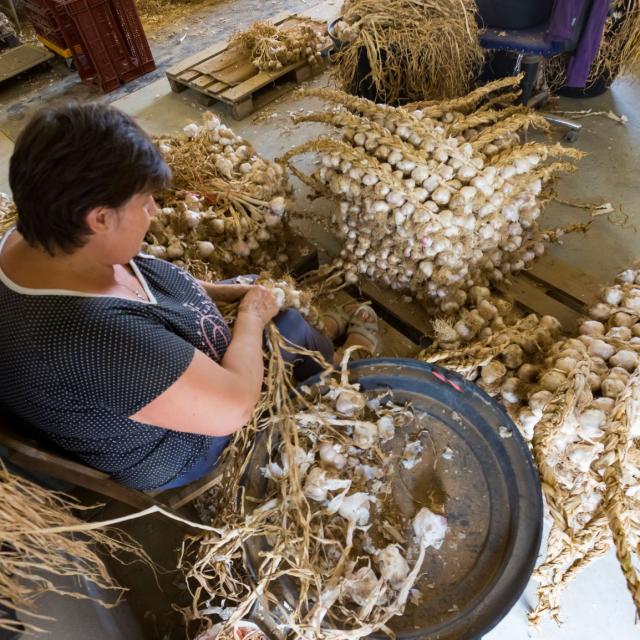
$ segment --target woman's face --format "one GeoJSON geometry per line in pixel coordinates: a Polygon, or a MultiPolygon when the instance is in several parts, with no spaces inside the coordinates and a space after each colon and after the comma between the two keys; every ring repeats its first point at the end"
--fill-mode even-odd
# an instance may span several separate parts
{"type": "Polygon", "coordinates": [[[114,264],[124,264],[138,254],[142,243],[149,227],[151,219],[158,211],[155,201],[150,193],[142,193],[135,195],[119,209],[114,212],[114,222],[108,235],[108,250],[114,264]]]}

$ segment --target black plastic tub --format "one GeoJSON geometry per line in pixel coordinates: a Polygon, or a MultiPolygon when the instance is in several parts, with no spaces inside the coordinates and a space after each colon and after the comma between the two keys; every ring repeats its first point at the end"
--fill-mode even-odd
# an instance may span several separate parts
{"type": "Polygon", "coordinates": [[[553,0],[476,0],[478,11],[482,26],[489,28],[506,29],[526,29],[537,26],[549,18],[553,5],[553,0]]]}
{"type": "MultiPolygon", "coordinates": [[[[489,396],[472,383],[445,369],[413,360],[380,358],[350,364],[350,380],[359,382],[364,393],[388,391],[394,402],[410,404],[419,417],[420,427],[428,431],[429,446],[425,448],[421,462],[411,472],[400,468],[394,477],[393,498],[410,520],[416,510],[416,500],[422,503],[436,495],[448,518],[448,533],[440,551],[427,554],[421,571],[432,586],[419,606],[409,604],[403,616],[392,619],[388,624],[399,640],[468,640],[482,637],[506,615],[522,594],[534,568],[541,540],[543,511],[539,479],[526,443],[503,409],[489,396]]],[[[260,470],[267,462],[267,437],[261,437],[243,482],[248,497],[263,497],[268,484],[260,470]]],[[[246,548],[247,569],[253,577],[268,544],[263,538],[253,540],[246,548]]],[[[295,583],[284,579],[279,582],[279,597],[295,606],[297,600],[295,583]]],[[[311,385],[318,383],[317,376],[304,384],[311,385]]],[[[388,638],[381,633],[370,637],[388,638]]]]}

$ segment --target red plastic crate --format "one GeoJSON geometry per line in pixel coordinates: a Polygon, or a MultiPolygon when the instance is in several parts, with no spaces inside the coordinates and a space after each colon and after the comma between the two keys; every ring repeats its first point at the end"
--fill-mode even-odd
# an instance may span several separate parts
{"type": "Polygon", "coordinates": [[[71,20],[75,30],[73,37],[66,33],[67,41],[74,39],[72,51],[84,54],[90,64],[84,70],[78,65],[79,72],[84,81],[95,85],[103,92],[108,92],[118,87],[121,82],[127,82],[154,69],[155,65],[142,27],[133,0],[50,0],[65,12],[71,20]]]}
{"type": "Polygon", "coordinates": [[[119,21],[131,55],[137,60],[135,71],[135,75],[130,75],[130,77],[122,77],[125,82],[155,70],[155,63],[142,25],[133,0],[110,0],[119,21]]]}
{"type": "Polygon", "coordinates": [[[75,31],[75,27],[72,20],[63,8],[60,7],[51,0],[23,0],[23,4],[25,11],[37,34],[41,36],[54,45],[62,51],[72,49],[65,36],[65,33],[75,31]]]}

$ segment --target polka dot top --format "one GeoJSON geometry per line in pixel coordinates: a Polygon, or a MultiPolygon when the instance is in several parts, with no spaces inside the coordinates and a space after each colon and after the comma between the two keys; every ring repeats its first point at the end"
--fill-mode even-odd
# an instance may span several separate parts
{"type": "MultiPolygon", "coordinates": [[[[116,481],[137,489],[154,489],[189,471],[213,445],[214,437],[169,430],[128,419],[166,390],[187,370],[197,348],[219,363],[229,345],[231,334],[219,311],[199,283],[185,271],[162,260],[140,255],[129,263],[145,288],[149,302],[59,290],[23,289],[0,271],[0,404],[33,426],[37,436],[85,464],[108,473],[116,481]]],[[[0,241],[0,253],[6,236],[0,241]]]]}

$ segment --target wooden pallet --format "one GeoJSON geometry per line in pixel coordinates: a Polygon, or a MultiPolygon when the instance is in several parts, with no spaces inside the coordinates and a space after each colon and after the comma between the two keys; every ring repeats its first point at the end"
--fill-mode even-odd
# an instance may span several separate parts
{"type": "MultiPolygon", "coordinates": [[[[242,119],[288,91],[297,84],[324,70],[327,64],[312,66],[305,61],[301,61],[274,72],[262,72],[244,55],[236,49],[230,49],[228,41],[212,46],[186,59],[167,70],[166,74],[173,92],[181,92],[188,88],[196,91],[200,102],[208,106],[217,101],[228,104],[235,119],[242,119]]],[[[307,24],[323,35],[326,31],[326,25],[303,15],[284,13],[279,15],[271,21],[275,26],[285,27],[307,24]]],[[[328,54],[332,47],[328,47],[323,53],[328,54]]]]}
{"type": "Polygon", "coordinates": [[[7,50],[0,55],[0,82],[7,80],[34,67],[48,63],[54,57],[52,53],[40,46],[29,44],[23,44],[7,50]]]}
{"type": "MultiPolygon", "coordinates": [[[[560,260],[549,257],[529,271],[517,275],[511,278],[501,290],[504,296],[516,303],[525,310],[542,315],[552,315],[558,319],[567,333],[576,333],[578,319],[587,315],[589,307],[594,303],[601,286],[598,282],[583,272],[560,260]]],[[[428,345],[432,331],[432,320],[421,305],[394,291],[367,280],[363,279],[356,292],[355,288],[351,290],[352,294],[371,301],[379,315],[413,342],[424,346],[428,345]]]]}
{"type": "MultiPolygon", "coordinates": [[[[524,310],[542,315],[552,315],[558,319],[567,333],[576,333],[578,320],[587,315],[589,307],[594,304],[602,285],[590,276],[561,260],[548,256],[531,269],[511,278],[501,290],[503,295],[517,304],[524,310]]],[[[432,318],[421,304],[395,291],[363,278],[357,287],[349,287],[344,294],[353,299],[369,301],[380,317],[381,333],[385,356],[410,357],[430,344],[433,333],[432,318]]],[[[290,264],[295,265],[293,275],[298,276],[318,267],[317,248],[301,235],[293,235],[288,243],[288,252],[290,256],[290,264]]],[[[341,297],[343,293],[339,292],[336,298],[337,305],[349,299],[341,297]]]]}

